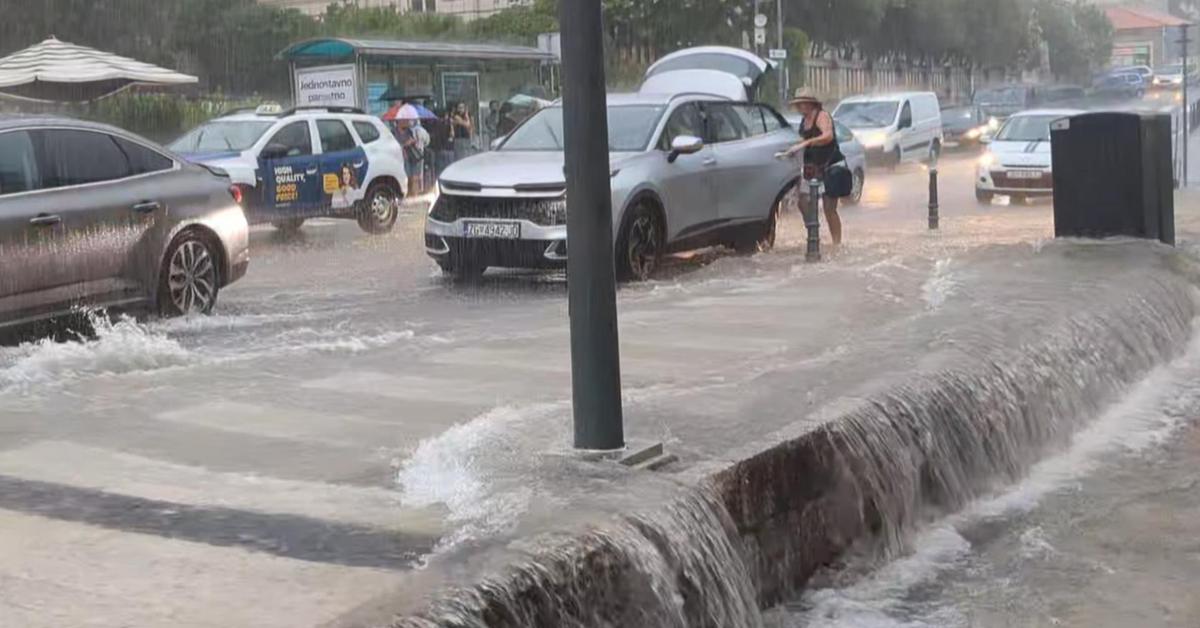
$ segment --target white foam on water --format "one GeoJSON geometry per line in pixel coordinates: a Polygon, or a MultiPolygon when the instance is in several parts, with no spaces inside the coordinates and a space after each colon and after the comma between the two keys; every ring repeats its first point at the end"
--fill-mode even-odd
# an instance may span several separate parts
{"type": "Polygon", "coordinates": [[[565,403],[549,403],[518,408],[509,406],[495,408],[467,422],[455,426],[436,436],[421,441],[412,455],[401,464],[397,477],[403,506],[417,508],[440,505],[448,509],[447,520],[456,528],[439,542],[439,549],[444,549],[465,540],[491,537],[511,530],[528,507],[535,494],[535,487],[528,482],[535,459],[529,453],[530,439],[536,434],[553,440],[556,422],[545,419],[570,407],[565,403]]]}
{"type": "MultiPolygon", "coordinates": [[[[917,612],[905,603],[912,590],[961,564],[972,552],[969,542],[957,531],[981,522],[1011,516],[1034,509],[1048,494],[1071,486],[1116,454],[1140,452],[1167,439],[1181,425],[1195,416],[1200,400],[1200,334],[1194,333],[1183,356],[1153,371],[1095,420],[1075,435],[1067,449],[1034,465],[1025,480],[992,497],[974,502],[962,511],[939,520],[916,534],[909,554],[884,565],[848,586],[810,590],[803,595],[801,608],[791,618],[796,626],[829,628],[967,626],[966,619],[954,608],[939,606],[917,612]]],[[[1019,541],[1023,558],[1040,560],[1055,552],[1039,527],[1024,531],[1019,541]]]]}
{"type": "Polygon", "coordinates": [[[945,303],[947,299],[956,293],[959,283],[956,273],[952,269],[952,260],[947,258],[937,260],[929,277],[922,286],[922,296],[929,309],[937,310],[945,303]]]}
{"type": "Polygon", "coordinates": [[[45,339],[0,351],[0,391],[57,384],[87,376],[109,376],[186,366],[197,363],[201,359],[177,341],[160,332],[155,332],[127,317],[111,320],[101,315],[89,315],[96,339],[61,342],[45,339]]]}

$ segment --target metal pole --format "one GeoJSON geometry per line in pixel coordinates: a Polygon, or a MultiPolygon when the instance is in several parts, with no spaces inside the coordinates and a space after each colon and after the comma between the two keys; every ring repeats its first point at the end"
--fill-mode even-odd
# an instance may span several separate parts
{"type": "MultiPolygon", "coordinates": [[[[790,58],[786,58],[781,61],[781,70],[778,78],[780,90],[780,106],[785,107],[787,100],[790,58]]],[[[784,35],[784,21],[783,0],[776,0],[777,47],[781,50],[786,50],[784,35]]]]}
{"type": "Polygon", "coordinates": [[[938,188],[938,170],[936,156],[930,166],[929,177],[928,226],[930,230],[935,230],[939,228],[939,211],[938,188]]]}
{"type": "Polygon", "coordinates": [[[1183,167],[1181,179],[1181,186],[1186,187],[1188,183],[1188,145],[1190,137],[1191,125],[1190,104],[1188,98],[1188,83],[1189,79],[1188,62],[1188,46],[1190,42],[1187,24],[1180,26],[1181,38],[1179,42],[1181,47],[1183,81],[1181,88],[1184,116],[1184,134],[1182,150],[1182,163],[1183,167]]]}
{"type": "MultiPolygon", "coordinates": [[[[752,19],[756,19],[761,12],[761,0],[754,0],[753,9],[754,14],[752,19]]],[[[757,39],[754,40],[754,50],[757,55],[763,56],[762,45],[758,43],[757,39]]],[[[753,31],[757,34],[759,28],[756,22],[754,25],[755,31],[753,31]]]]}
{"type": "Polygon", "coordinates": [[[591,450],[617,450],[624,446],[617,320],[605,74],[601,21],[601,0],[559,0],[559,12],[561,31],[565,166],[567,185],[568,283],[575,448],[591,450]]]}
{"type": "Polygon", "coordinates": [[[809,192],[809,201],[807,205],[807,210],[803,217],[807,230],[806,262],[816,262],[821,260],[820,245],[820,231],[819,210],[821,179],[814,178],[808,180],[809,192]]]}

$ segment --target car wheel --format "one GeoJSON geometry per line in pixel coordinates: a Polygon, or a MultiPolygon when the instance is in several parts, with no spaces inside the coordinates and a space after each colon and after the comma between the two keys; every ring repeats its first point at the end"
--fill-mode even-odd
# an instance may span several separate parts
{"type": "Polygon", "coordinates": [[[761,222],[749,225],[741,228],[739,236],[734,240],[733,247],[738,254],[746,255],[769,251],[775,246],[779,215],[789,195],[785,192],[772,207],[767,218],[761,222]]]}
{"type": "Polygon", "coordinates": [[[305,218],[289,218],[291,219],[286,219],[274,221],[271,223],[274,228],[286,235],[293,235],[299,232],[300,229],[306,220],[305,218]]]}
{"type": "Polygon", "coordinates": [[[986,191],[976,188],[975,195],[978,204],[990,206],[994,198],[994,193],[986,191]]]}
{"type": "Polygon", "coordinates": [[[664,248],[665,229],[655,208],[647,201],[640,201],[629,210],[623,224],[618,241],[616,255],[619,278],[623,280],[642,281],[650,279],[660,263],[664,248]]]}
{"type": "Polygon", "coordinates": [[[847,205],[856,205],[860,203],[863,195],[863,191],[865,183],[865,173],[860,169],[855,169],[852,174],[852,183],[851,194],[845,201],[847,205]]]}
{"type": "Polygon", "coordinates": [[[894,150],[888,162],[888,166],[889,170],[894,171],[896,170],[902,161],[903,156],[900,148],[898,145],[894,150]]]}
{"type": "Polygon", "coordinates": [[[211,313],[217,299],[220,279],[216,249],[208,238],[195,231],[187,231],[177,236],[167,251],[160,274],[158,294],[158,308],[161,315],[168,316],[180,316],[211,313]]]}
{"type": "Polygon", "coordinates": [[[385,182],[375,182],[369,189],[365,198],[361,203],[358,213],[358,224],[365,232],[373,234],[383,234],[391,231],[397,219],[401,197],[399,190],[392,184],[385,182]]]}

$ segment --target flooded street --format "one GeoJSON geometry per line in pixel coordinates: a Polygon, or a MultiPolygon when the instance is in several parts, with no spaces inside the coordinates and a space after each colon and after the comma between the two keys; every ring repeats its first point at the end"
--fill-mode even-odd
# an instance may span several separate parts
{"type": "MultiPolygon", "coordinates": [[[[56,625],[155,625],[168,615],[189,626],[320,624],[383,596],[402,608],[441,586],[471,581],[480,567],[522,552],[520,539],[534,532],[565,534],[617,513],[654,504],[745,448],[817,426],[843,408],[908,377],[1006,347],[1010,339],[1060,328],[1089,302],[1121,303],[1163,263],[1153,248],[1134,245],[1093,246],[1053,243],[1047,203],[977,205],[972,194],[973,155],[950,155],[942,163],[942,230],[926,231],[926,173],[917,166],[870,174],[862,205],[842,209],[848,241],[818,265],[804,264],[803,227],[793,212],[785,216],[775,252],[746,258],[713,249],[674,257],[655,280],[619,289],[627,431],[634,442],[662,441],[680,459],[662,474],[628,474],[589,465],[571,456],[565,281],[563,273],[491,272],[476,284],[446,281],[421,250],[422,207],[408,206],[390,236],[364,236],[352,222],[316,220],[288,239],[265,227],[253,230],[251,274],[222,294],[214,316],[160,321],[97,320],[95,340],[60,343],[44,341],[0,348],[0,526],[16,530],[41,529],[37,542],[9,546],[0,556],[0,604],[26,628],[56,625]],[[226,575],[233,568],[255,587],[233,586],[226,575]],[[64,566],[68,555],[91,566],[81,572],[64,566]],[[264,592],[279,605],[262,607],[264,592]]],[[[916,539],[919,582],[883,585],[883,606],[861,605],[840,588],[817,588],[781,625],[862,625],[866,617],[891,622],[893,602],[911,609],[894,620],[944,626],[941,617],[958,617],[967,625],[1012,602],[1002,582],[1047,593],[1045,606],[1024,605],[1031,621],[1064,616],[1074,597],[1036,585],[1037,562],[1014,564],[1002,557],[1041,538],[1061,553],[1070,544],[1055,536],[1061,519],[1038,510],[949,525],[916,539]]],[[[1118,562],[1099,546],[1078,548],[1079,563],[1047,563],[1079,580],[1099,577],[1085,566],[1118,562]]]]}

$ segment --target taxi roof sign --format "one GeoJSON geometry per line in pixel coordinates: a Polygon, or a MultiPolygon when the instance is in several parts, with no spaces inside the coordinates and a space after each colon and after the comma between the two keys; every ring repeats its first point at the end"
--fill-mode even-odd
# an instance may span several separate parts
{"type": "Polygon", "coordinates": [[[265,103],[260,105],[255,109],[255,113],[261,115],[279,115],[283,110],[280,104],[276,103],[265,103]]]}

